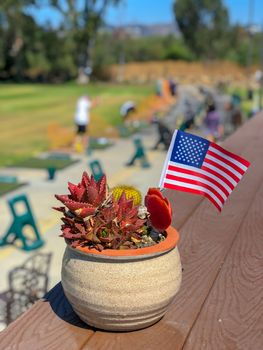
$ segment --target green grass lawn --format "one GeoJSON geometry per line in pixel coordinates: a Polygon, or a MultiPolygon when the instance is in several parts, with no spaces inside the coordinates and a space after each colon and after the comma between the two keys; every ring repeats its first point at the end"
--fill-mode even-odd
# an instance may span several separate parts
{"type": "Polygon", "coordinates": [[[18,162],[14,165],[17,167],[21,167],[30,168],[41,169],[54,168],[58,170],[64,169],[65,168],[79,161],[70,159],[69,160],[63,159],[37,158],[32,157],[18,162]]]}
{"type": "Polygon", "coordinates": [[[109,136],[111,131],[121,122],[119,111],[120,105],[127,100],[133,100],[138,104],[143,103],[143,100],[154,93],[153,86],[137,85],[120,85],[97,83],[93,83],[86,86],[80,86],[73,83],[58,85],[25,84],[21,85],[7,84],[0,85],[0,166],[13,165],[20,161],[39,154],[39,152],[48,150],[47,126],[55,122],[62,126],[74,129],[73,119],[74,115],[76,102],[79,96],[87,93],[92,98],[99,97],[99,104],[91,111],[91,123],[90,132],[91,136],[109,136]]]}
{"type": "Polygon", "coordinates": [[[17,189],[22,186],[26,184],[22,183],[10,183],[0,182],[0,196],[1,196],[16,189],[17,189]]]}

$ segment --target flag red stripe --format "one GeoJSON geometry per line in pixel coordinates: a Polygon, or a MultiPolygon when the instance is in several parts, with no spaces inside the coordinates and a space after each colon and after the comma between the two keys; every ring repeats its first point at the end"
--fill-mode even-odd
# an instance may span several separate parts
{"type": "Polygon", "coordinates": [[[171,174],[166,174],[166,178],[172,180],[178,181],[184,183],[192,184],[200,186],[209,190],[219,199],[222,204],[224,204],[225,200],[221,195],[220,193],[215,190],[217,189],[215,189],[209,185],[196,180],[184,178],[179,176],[169,175],[171,174]]]}
{"type": "MultiPolygon", "coordinates": [[[[231,177],[238,183],[240,179],[230,171],[224,167],[217,163],[209,159],[205,159],[204,163],[208,163],[212,165],[221,170],[231,177]]],[[[203,169],[203,166],[202,167],[203,169]]]]}
{"type": "Polygon", "coordinates": [[[222,148],[222,147],[215,143],[211,142],[210,145],[215,148],[219,151],[236,160],[243,164],[244,166],[249,167],[251,163],[246,160],[237,155],[222,148]]]}
{"type": "Polygon", "coordinates": [[[204,179],[211,182],[212,183],[223,191],[227,197],[229,196],[230,192],[221,184],[214,179],[206,175],[187,169],[185,169],[174,166],[169,165],[168,168],[168,170],[174,171],[176,172],[183,173],[196,176],[200,178],[204,179]]]}
{"type": "Polygon", "coordinates": [[[223,181],[233,190],[235,186],[226,178],[222,175],[216,172],[215,170],[211,169],[210,168],[203,165],[201,168],[201,169],[210,173],[216,176],[223,181]]]}
{"type": "Polygon", "coordinates": [[[165,188],[182,191],[196,194],[203,195],[209,199],[217,208],[221,213],[221,208],[217,202],[207,193],[200,190],[188,188],[183,186],[179,186],[164,182],[163,187],[164,185],[164,189],[165,188]]]}
{"type": "Polygon", "coordinates": [[[208,154],[217,159],[225,163],[231,167],[242,175],[246,172],[245,171],[237,166],[237,165],[226,159],[215,153],[208,149],[207,154],[208,154]]]}

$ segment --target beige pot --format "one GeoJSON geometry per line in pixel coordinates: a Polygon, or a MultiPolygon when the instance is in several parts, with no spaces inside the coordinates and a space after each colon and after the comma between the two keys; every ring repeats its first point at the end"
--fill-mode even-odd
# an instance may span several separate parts
{"type": "Polygon", "coordinates": [[[62,268],[62,283],[65,294],[74,310],[84,322],[92,326],[106,330],[117,331],[129,331],[147,327],[158,321],[165,313],[169,305],[172,301],[180,286],[182,273],[180,258],[176,245],[178,238],[178,232],[170,226],[167,231],[167,239],[155,246],[133,250],[110,250],[86,252],[87,248],[82,251],[67,246],[63,259],[62,268]]]}

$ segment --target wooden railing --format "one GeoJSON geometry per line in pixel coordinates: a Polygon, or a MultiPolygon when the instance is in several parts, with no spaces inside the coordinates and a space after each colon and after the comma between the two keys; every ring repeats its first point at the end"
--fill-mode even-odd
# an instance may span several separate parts
{"type": "Polygon", "coordinates": [[[183,281],[182,286],[167,314],[156,324],[143,330],[126,333],[114,333],[97,330],[86,325],[76,316],[66,299],[60,284],[50,291],[46,298],[38,302],[0,334],[0,349],[7,350],[15,349],[24,350],[93,350],[124,349],[137,350],[141,349],[192,350],[261,350],[263,345],[262,317],[263,313],[262,288],[263,284],[262,273],[263,243],[262,235],[263,217],[263,115],[261,114],[248,122],[224,142],[224,147],[250,161],[251,166],[226,203],[220,215],[206,199],[185,193],[169,192],[169,198],[173,204],[174,214],[173,223],[178,229],[181,235],[179,247],[183,268],[183,281]]]}

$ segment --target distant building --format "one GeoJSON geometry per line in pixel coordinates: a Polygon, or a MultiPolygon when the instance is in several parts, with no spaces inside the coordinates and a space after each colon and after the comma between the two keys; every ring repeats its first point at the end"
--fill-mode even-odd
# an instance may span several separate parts
{"type": "Polygon", "coordinates": [[[131,24],[120,26],[115,26],[107,25],[101,28],[100,32],[106,33],[110,33],[123,36],[127,36],[135,38],[143,37],[158,36],[163,36],[172,35],[176,37],[180,37],[180,33],[178,28],[175,23],[160,23],[158,24],[145,25],[143,24],[131,24]]]}

